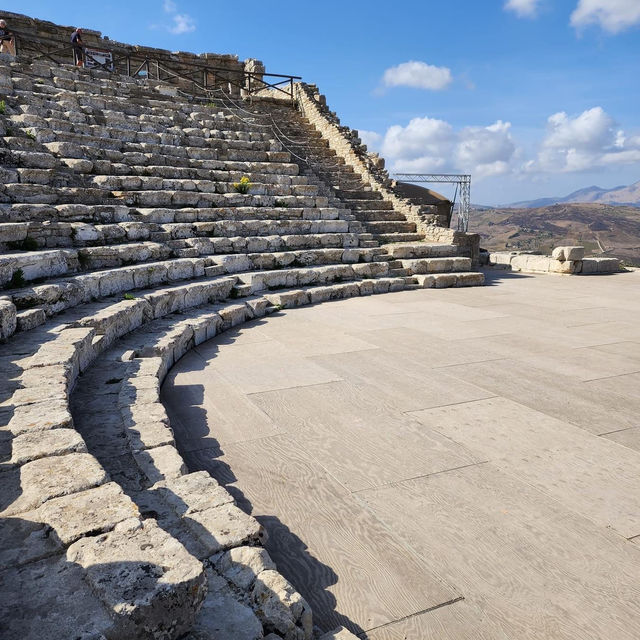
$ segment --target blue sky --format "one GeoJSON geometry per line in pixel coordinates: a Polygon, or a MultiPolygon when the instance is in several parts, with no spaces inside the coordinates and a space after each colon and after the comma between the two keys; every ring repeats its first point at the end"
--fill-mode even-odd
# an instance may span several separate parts
{"type": "Polygon", "coordinates": [[[640,0],[487,0],[483,2],[353,1],[296,2],[288,0],[230,2],[170,0],[104,0],[98,3],[22,1],[2,3],[4,9],[58,22],[98,29],[113,39],[177,50],[239,54],[240,58],[254,57],[264,61],[268,71],[300,75],[319,86],[344,123],[359,130],[371,149],[382,152],[390,169],[419,172],[472,172],[474,203],[498,204],[543,196],[563,195],[591,184],[608,187],[640,181],[640,0]]]}

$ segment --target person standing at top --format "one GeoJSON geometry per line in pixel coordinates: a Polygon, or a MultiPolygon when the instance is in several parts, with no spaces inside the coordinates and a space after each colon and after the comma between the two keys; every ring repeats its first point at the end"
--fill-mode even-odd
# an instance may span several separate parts
{"type": "Polygon", "coordinates": [[[6,21],[2,19],[0,22],[0,53],[8,53],[15,56],[14,38],[13,33],[7,29],[6,21]]]}
{"type": "Polygon", "coordinates": [[[82,40],[82,28],[77,28],[71,35],[70,40],[72,44],[74,55],[74,59],[76,66],[80,67],[84,66],[84,50],[83,48],[84,44],[82,40]]]}

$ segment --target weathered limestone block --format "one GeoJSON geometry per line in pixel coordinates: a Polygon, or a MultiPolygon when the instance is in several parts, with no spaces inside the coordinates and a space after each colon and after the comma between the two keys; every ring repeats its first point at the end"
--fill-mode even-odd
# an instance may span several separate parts
{"type": "Polygon", "coordinates": [[[267,569],[257,576],[251,595],[252,604],[258,617],[263,623],[265,630],[278,632],[285,640],[307,640],[312,638],[312,614],[309,606],[304,599],[284,577],[275,571],[267,569]]]}
{"type": "Polygon", "coordinates": [[[616,258],[585,258],[582,262],[581,274],[607,273],[614,273],[620,271],[620,260],[616,258]]]}
{"type": "Polygon", "coordinates": [[[132,451],[142,451],[148,449],[153,449],[167,445],[176,446],[172,430],[161,422],[148,422],[141,424],[137,424],[133,427],[126,428],[126,434],[132,451]]]}
{"type": "Polygon", "coordinates": [[[52,499],[36,509],[5,520],[5,526],[0,527],[0,563],[3,568],[23,565],[58,552],[82,537],[108,531],[121,521],[138,516],[138,509],[117,484],[109,483],[99,487],[71,495],[52,499]]]}
{"type": "Polygon", "coordinates": [[[550,266],[551,258],[545,256],[541,256],[526,254],[519,254],[512,257],[511,262],[511,266],[514,271],[545,272],[550,272],[550,266]]]}
{"type": "MultiPolygon", "coordinates": [[[[91,591],[84,579],[84,569],[57,556],[4,571],[0,585],[0,626],[3,638],[14,640],[32,640],[50,638],[62,639],[72,638],[80,640],[102,640],[112,627],[113,623],[104,605],[91,591]]],[[[37,530],[33,535],[39,535],[37,530]]]]}
{"type": "Polygon", "coordinates": [[[17,323],[16,330],[22,332],[31,330],[43,324],[46,320],[46,314],[43,308],[38,308],[34,309],[30,309],[18,312],[16,317],[17,323]]]}
{"type": "Polygon", "coordinates": [[[0,464],[0,471],[12,467],[18,466],[32,461],[51,456],[61,456],[70,453],[86,453],[86,446],[80,434],[73,429],[57,429],[48,431],[23,433],[11,440],[1,442],[10,449],[7,462],[0,464]]]}
{"type": "Polygon", "coordinates": [[[5,340],[14,334],[17,324],[17,311],[15,306],[11,301],[0,299],[0,340],[5,340]]]}
{"type": "Polygon", "coordinates": [[[457,282],[457,274],[450,274],[442,273],[440,274],[433,275],[435,283],[435,288],[446,288],[455,286],[457,282]]]}
{"type": "Polygon", "coordinates": [[[173,510],[178,516],[184,516],[235,502],[232,497],[214,478],[204,471],[184,475],[174,479],[168,479],[156,484],[153,488],[173,510]]]}
{"type": "Polygon", "coordinates": [[[43,344],[38,351],[29,361],[29,368],[63,364],[71,366],[73,378],[80,371],[84,370],[93,356],[93,339],[96,331],[92,328],[67,328],[60,332],[55,340],[43,344]]]}
{"type": "Polygon", "coordinates": [[[48,524],[53,530],[62,543],[66,546],[86,535],[93,534],[110,530],[118,523],[134,517],[138,517],[138,509],[131,499],[125,495],[118,484],[110,482],[101,486],[68,496],[57,498],[50,500],[33,512],[34,517],[48,524]]]}
{"type": "Polygon", "coordinates": [[[564,246],[553,249],[552,258],[559,261],[579,261],[583,259],[585,254],[585,248],[581,246],[564,246]]]}
{"type": "Polygon", "coordinates": [[[151,449],[133,452],[133,456],[142,473],[146,476],[150,484],[154,484],[163,480],[168,479],[176,478],[187,473],[187,468],[183,460],[174,446],[168,445],[151,449]]]}
{"type": "Polygon", "coordinates": [[[248,591],[258,575],[267,570],[277,570],[275,565],[265,548],[243,546],[228,550],[211,558],[214,567],[224,578],[243,591],[248,591]]]}
{"type": "Polygon", "coordinates": [[[39,384],[27,386],[22,388],[16,389],[12,396],[1,402],[0,406],[16,408],[25,405],[46,402],[50,400],[65,400],[67,396],[67,384],[61,380],[45,380],[39,384]]]}
{"type": "Polygon", "coordinates": [[[108,476],[93,456],[85,453],[72,453],[67,455],[40,459],[26,464],[14,471],[7,471],[5,478],[8,482],[15,482],[21,489],[21,493],[12,502],[10,495],[3,500],[4,510],[0,515],[13,515],[35,508],[50,499],[75,493],[103,484],[108,480],[108,476]]]}
{"type": "Polygon", "coordinates": [[[485,283],[485,278],[483,273],[477,273],[474,272],[470,273],[463,273],[457,274],[457,279],[456,286],[459,287],[477,286],[481,286],[485,283]]]}
{"type": "Polygon", "coordinates": [[[176,639],[190,629],[207,592],[206,577],[202,564],[187,552],[181,544],[157,526],[154,520],[131,519],[118,524],[112,532],[95,537],[81,539],[67,550],[67,560],[83,567],[89,584],[111,613],[115,621],[115,629],[108,637],[131,640],[176,639]]]}
{"type": "Polygon", "coordinates": [[[73,422],[66,400],[58,399],[44,402],[19,406],[14,409],[11,417],[7,425],[6,430],[14,436],[29,432],[37,432],[63,428],[68,429],[73,429],[73,422]]]}
{"type": "Polygon", "coordinates": [[[191,630],[189,638],[193,640],[258,640],[263,638],[263,628],[252,609],[238,601],[224,579],[209,570],[208,575],[208,586],[209,592],[191,630]]]}
{"type": "Polygon", "coordinates": [[[576,272],[579,263],[569,260],[562,261],[551,259],[549,261],[549,270],[554,273],[572,274],[576,272]]]}
{"type": "Polygon", "coordinates": [[[220,551],[234,547],[250,544],[258,544],[264,540],[265,532],[261,525],[252,517],[246,514],[233,504],[228,503],[221,506],[192,513],[183,518],[184,523],[196,537],[206,551],[206,555],[212,555],[220,551]]]}
{"type": "Polygon", "coordinates": [[[20,241],[24,240],[27,236],[28,225],[22,223],[2,223],[0,226],[0,243],[4,243],[20,241]]]}
{"type": "Polygon", "coordinates": [[[85,223],[72,223],[72,235],[74,235],[76,241],[84,243],[90,243],[102,240],[102,236],[94,225],[85,223]]]}

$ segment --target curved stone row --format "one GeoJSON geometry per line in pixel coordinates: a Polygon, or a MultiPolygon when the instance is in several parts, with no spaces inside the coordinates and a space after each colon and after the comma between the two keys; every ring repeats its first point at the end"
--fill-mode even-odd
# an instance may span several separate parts
{"type": "MultiPolygon", "coordinates": [[[[7,522],[0,532],[0,600],[7,603],[0,624],[14,638],[73,637],[85,640],[188,637],[194,640],[240,637],[302,640],[314,635],[310,609],[294,588],[283,579],[260,544],[263,532],[258,523],[236,506],[231,496],[205,473],[188,474],[176,448],[167,416],[158,400],[159,386],[167,370],[185,351],[229,327],[284,307],[417,287],[472,286],[484,281],[456,245],[403,242],[423,238],[409,222],[371,191],[364,193],[359,176],[332,174],[341,184],[332,185],[305,174],[270,129],[240,117],[232,108],[200,104],[179,96],[172,87],[81,69],[3,58],[0,76],[4,113],[0,114],[0,288],[0,369],[7,374],[0,382],[0,514],[7,522]],[[385,241],[399,241],[381,248],[361,220],[368,221],[385,241]],[[250,193],[239,193],[233,184],[249,176],[250,193]]],[[[292,110],[287,120],[309,138],[310,147],[328,150],[328,142],[310,132],[308,124],[292,110]]],[[[277,115],[282,106],[266,98],[261,106],[277,115]]],[[[327,164],[345,164],[330,150],[327,164]]]]}
{"type": "MultiPolygon", "coordinates": [[[[231,629],[254,629],[256,639],[268,631],[284,638],[311,638],[310,610],[298,594],[276,571],[264,550],[246,546],[258,544],[263,533],[258,523],[238,510],[227,492],[205,473],[188,474],[176,449],[165,412],[158,400],[159,386],[168,369],[184,352],[230,327],[275,309],[265,297],[240,302],[184,308],[178,315],[170,306],[153,310],[148,300],[110,301],[78,307],[0,347],[2,366],[9,374],[3,388],[0,435],[7,460],[2,466],[3,485],[9,487],[1,507],[9,525],[3,530],[2,561],[9,584],[26,590],[35,570],[69,573],[69,591],[55,589],[53,584],[44,584],[32,600],[46,600],[37,629],[22,629],[22,638],[34,637],[44,627],[60,633],[64,629],[54,614],[62,599],[91,586],[82,601],[103,633],[108,629],[109,637],[146,638],[150,630],[164,628],[171,613],[169,638],[193,626],[195,638],[220,638],[231,629]],[[80,374],[72,418],[69,405],[70,391],[80,374]],[[140,577],[162,559],[161,568],[153,567],[151,585],[140,577]],[[220,631],[215,625],[231,625],[220,631]]],[[[343,297],[354,291],[342,288],[343,297]]],[[[19,618],[6,624],[25,623],[19,618]]]]}

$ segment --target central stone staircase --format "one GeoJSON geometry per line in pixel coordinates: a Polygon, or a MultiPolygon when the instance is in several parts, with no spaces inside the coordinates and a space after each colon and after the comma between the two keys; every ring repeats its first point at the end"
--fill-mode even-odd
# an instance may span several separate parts
{"type": "Polygon", "coordinates": [[[305,139],[296,152],[274,128],[222,101],[199,102],[162,83],[0,56],[0,177],[0,349],[0,436],[2,496],[0,514],[8,524],[0,531],[1,600],[10,604],[0,615],[0,626],[6,638],[189,638],[193,640],[270,637],[297,640],[318,636],[307,603],[279,573],[260,545],[264,531],[256,521],[236,507],[232,496],[205,474],[189,474],[175,446],[169,422],[157,394],[167,370],[189,349],[240,323],[285,308],[334,299],[421,287],[472,286],[484,281],[455,245],[431,244],[377,192],[371,191],[297,111],[265,98],[259,110],[280,118],[286,137],[305,139]],[[248,176],[248,193],[235,186],[248,176]]]}

